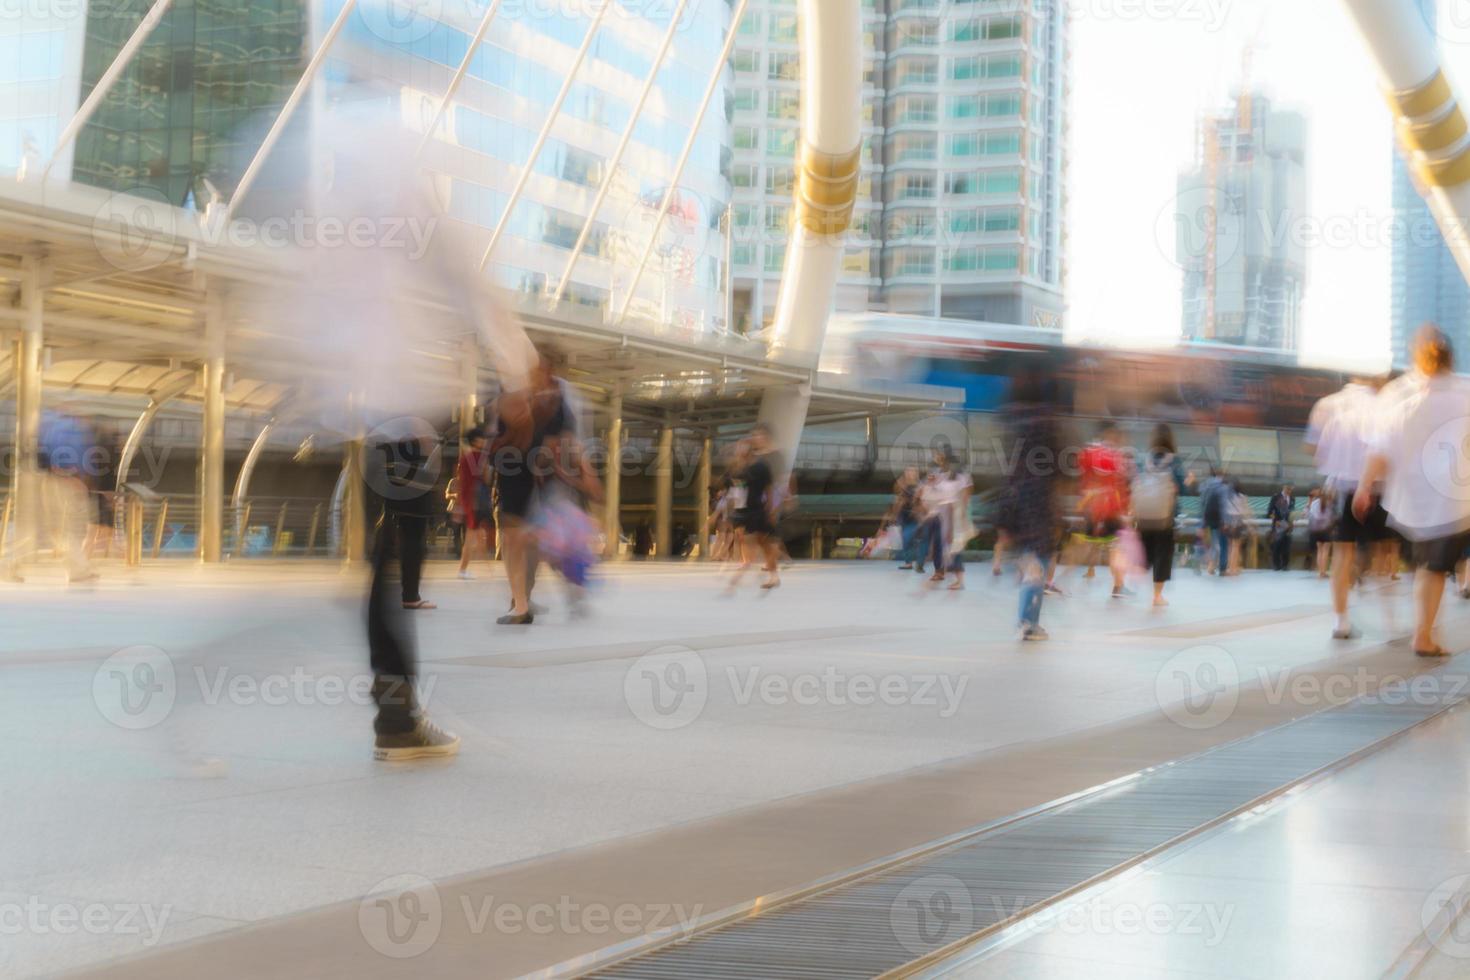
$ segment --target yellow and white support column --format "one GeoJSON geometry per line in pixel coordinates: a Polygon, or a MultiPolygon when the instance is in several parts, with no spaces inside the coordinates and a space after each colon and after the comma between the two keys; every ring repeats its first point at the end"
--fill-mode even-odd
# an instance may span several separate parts
{"type": "Polygon", "coordinates": [[[205,312],[205,335],[207,352],[201,370],[201,385],[203,393],[202,433],[199,468],[199,559],[206,563],[217,563],[223,559],[224,474],[225,454],[225,321],[224,298],[215,285],[211,285],[206,297],[205,312]]]}
{"type": "Polygon", "coordinates": [[[710,501],[714,444],[712,436],[706,432],[702,440],[700,461],[697,472],[694,492],[695,502],[695,533],[697,542],[697,556],[700,561],[708,561],[711,548],[709,528],[711,514],[710,501]]]}
{"type": "Polygon", "coordinates": [[[660,559],[672,558],[673,460],[674,438],[675,431],[673,421],[670,417],[659,429],[654,469],[655,489],[655,544],[657,555],[660,559]]]}
{"type": "Polygon", "coordinates": [[[622,452],[623,444],[623,398],[621,389],[616,389],[609,395],[607,441],[607,460],[604,507],[604,528],[606,537],[605,558],[614,559],[620,557],[622,452]]]}
{"type": "MultiPolygon", "coordinates": [[[[819,358],[843,255],[845,234],[851,220],[861,171],[862,32],[860,4],[817,0],[801,0],[800,31],[802,136],[793,225],[787,251],[770,344],[771,356],[814,368],[819,358]]],[[[811,391],[805,384],[769,389],[763,397],[759,418],[771,429],[772,443],[790,467],[805,421],[811,391]]]]}
{"type": "Polygon", "coordinates": [[[1397,135],[1416,181],[1463,273],[1470,279],[1470,238],[1466,232],[1466,221],[1470,214],[1470,130],[1463,110],[1443,70],[1437,43],[1413,0],[1345,0],[1372,54],[1396,121],[1397,135]]]}
{"type": "Polygon", "coordinates": [[[0,571],[7,577],[19,577],[19,567],[33,556],[40,527],[42,509],[39,446],[42,412],[43,328],[43,300],[46,270],[40,258],[25,255],[22,259],[20,301],[23,317],[14,350],[14,367],[16,395],[16,424],[12,463],[11,504],[9,527],[10,542],[0,542],[6,565],[0,571]]]}

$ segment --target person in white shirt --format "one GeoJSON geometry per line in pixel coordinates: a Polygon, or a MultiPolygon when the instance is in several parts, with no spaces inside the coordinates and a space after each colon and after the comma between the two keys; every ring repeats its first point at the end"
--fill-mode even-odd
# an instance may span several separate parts
{"type": "Polygon", "coordinates": [[[1366,517],[1359,521],[1350,502],[1365,467],[1379,405],[1376,382],[1367,378],[1355,378],[1339,391],[1320,400],[1312,409],[1305,442],[1315,453],[1318,469],[1324,478],[1326,489],[1341,502],[1340,516],[1333,531],[1332,556],[1332,592],[1336,619],[1332,636],[1338,640],[1354,639],[1362,634],[1352,625],[1348,612],[1349,595],[1356,576],[1359,545],[1381,551],[1391,537],[1381,499],[1382,486],[1370,486],[1371,500],[1366,517]]]}
{"type": "Polygon", "coordinates": [[[930,538],[934,568],[931,583],[941,582],[947,573],[953,573],[954,579],[949,588],[956,592],[964,588],[963,541],[957,540],[973,530],[969,516],[969,503],[973,488],[972,479],[949,454],[945,453],[939,460],[931,482],[927,483],[921,493],[922,504],[928,514],[937,519],[930,538]]]}
{"type": "Polygon", "coordinates": [[[1453,375],[1454,354],[1450,339],[1436,326],[1427,323],[1415,335],[1411,350],[1414,369],[1386,387],[1381,397],[1380,424],[1371,442],[1367,460],[1353,500],[1353,510],[1360,521],[1370,512],[1373,486],[1382,480],[1383,502],[1391,522],[1412,544],[1417,570],[1414,587],[1417,617],[1413,643],[1416,654],[1438,658],[1449,654],[1434,641],[1433,634],[1447,576],[1456,566],[1470,544],[1470,379],[1453,375]]]}

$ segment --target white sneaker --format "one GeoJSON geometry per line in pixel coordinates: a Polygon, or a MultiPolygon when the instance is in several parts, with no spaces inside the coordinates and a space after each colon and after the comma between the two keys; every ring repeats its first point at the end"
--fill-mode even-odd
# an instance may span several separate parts
{"type": "Polygon", "coordinates": [[[476,577],[471,571],[467,570],[458,571],[458,578],[462,580],[474,580],[476,577]]]}

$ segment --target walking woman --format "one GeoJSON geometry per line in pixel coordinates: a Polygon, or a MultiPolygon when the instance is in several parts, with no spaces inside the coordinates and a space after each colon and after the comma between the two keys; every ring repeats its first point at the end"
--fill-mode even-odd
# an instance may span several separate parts
{"type": "Polygon", "coordinates": [[[1178,499],[1190,482],[1178,457],[1175,439],[1170,426],[1160,423],[1154,430],[1149,451],[1133,485],[1131,494],[1134,518],[1143,547],[1146,563],[1153,573],[1153,605],[1159,608],[1168,604],[1163,595],[1164,585],[1171,579],[1175,544],[1175,527],[1178,514],[1178,499]]]}
{"type": "Polygon", "coordinates": [[[493,554],[493,537],[495,529],[489,457],[486,451],[486,437],[484,431],[477,428],[467,431],[456,469],[457,507],[464,531],[459,567],[459,578],[467,580],[474,578],[469,565],[476,555],[493,554]]]}

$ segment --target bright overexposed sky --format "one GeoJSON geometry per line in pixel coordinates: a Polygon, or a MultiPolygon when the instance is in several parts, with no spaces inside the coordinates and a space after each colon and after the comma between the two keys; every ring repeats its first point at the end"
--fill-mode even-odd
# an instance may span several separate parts
{"type": "MultiPolygon", "coordinates": [[[[1391,121],[1369,53],[1341,0],[1066,0],[1073,10],[1069,247],[1069,337],[1141,342],[1178,338],[1181,319],[1181,274],[1173,256],[1173,207],[1178,173],[1193,164],[1196,121],[1202,109],[1226,106],[1243,73],[1242,51],[1257,36],[1251,72],[1253,87],[1308,117],[1307,206],[1315,228],[1356,228],[1391,219],[1391,121]]],[[[1347,234],[1309,249],[1302,349],[1304,360],[1328,363],[1385,360],[1388,356],[1391,246],[1376,232],[1347,234]]],[[[1447,71],[1461,93],[1470,74],[1470,15],[1444,4],[1439,34],[1447,71]]]]}

